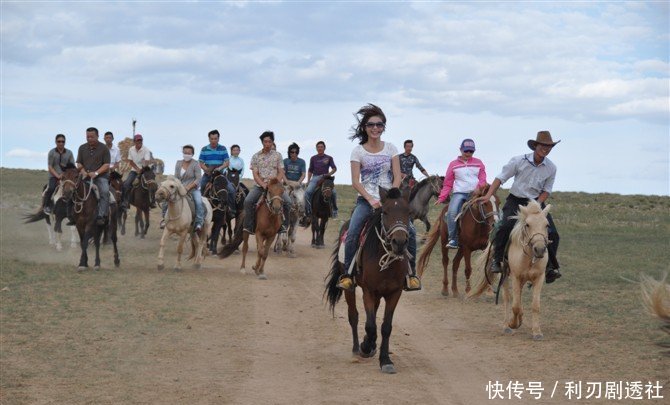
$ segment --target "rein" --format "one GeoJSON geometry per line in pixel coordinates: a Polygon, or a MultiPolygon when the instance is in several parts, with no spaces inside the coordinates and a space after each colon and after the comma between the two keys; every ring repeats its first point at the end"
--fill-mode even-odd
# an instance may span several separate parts
{"type": "Polygon", "coordinates": [[[267,207],[271,214],[276,215],[281,215],[281,209],[279,212],[275,212],[275,211],[272,206],[272,201],[276,200],[276,199],[281,201],[283,204],[283,200],[281,196],[273,196],[269,198],[266,194],[265,201],[265,203],[267,207]]]}
{"type": "MultiPolygon", "coordinates": [[[[165,222],[167,225],[167,223],[181,218],[181,213],[183,212],[184,204],[184,197],[179,198],[179,199],[181,203],[178,216],[172,217],[169,216],[169,208],[167,214],[168,212],[167,218],[165,218],[165,222]]],[[[166,190],[169,196],[168,200],[167,198],[168,203],[176,203],[177,197],[178,197],[177,192],[173,193],[170,193],[168,189],[166,187],[162,186],[158,188],[162,188],[166,190]]]]}
{"type": "Polygon", "coordinates": [[[78,214],[82,212],[84,202],[90,197],[93,187],[93,182],[92,178],[87,192],[86,189],[86,182],[79,177],[76,182],[68,179],[63,180],[62,183],[63,186],[68,183],[72,184],[74,188],[73,193],[72,199],[74,207],[73,206],[74,212],[78,214]],[[78,191],[80,184],[83,184],[84,189],[82,198],[79,196],[78,191]]]}
{"type": "Polygon", "coordinates": [[[397,260],[401,260],[407,256],[408,260],[411,256],[407,249],[401,254],[397,254],[393,252],[389,238],[394,232],[399,231],[404,232],[409,238],[408,226],[399,220],[394,223],[389,230],[385,229],[383,218],[383,212],[379,228],[375,227],[375,231],[378,238],[381,243],[381,245],[385,252],[380,258],[378,263],[380,267],[380,272],[388,268],[390,264],[397,260]]]}

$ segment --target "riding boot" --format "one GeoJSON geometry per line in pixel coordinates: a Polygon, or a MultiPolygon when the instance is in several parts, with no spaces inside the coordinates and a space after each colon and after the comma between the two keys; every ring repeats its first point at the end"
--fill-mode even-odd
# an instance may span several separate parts
{"type": "Polygon", "coordinates": [[[48,195],[44,195],[43,198],[42,205],[42,209],[45,214],[50,215],[52,211],[50,206],[49,201],[50,199],[48,195]]]}

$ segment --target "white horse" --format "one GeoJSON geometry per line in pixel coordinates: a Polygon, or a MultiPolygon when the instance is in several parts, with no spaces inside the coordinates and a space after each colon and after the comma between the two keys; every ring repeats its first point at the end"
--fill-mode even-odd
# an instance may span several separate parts
{"type": "Polygon", "coordinates": [[[274,253],[280,253],[283,251],[287,251],[290,258],[295,258],[296,256],[293,246],[295,242],[299,219],[305,216],[305,208],[304,199],[305,189],[304,185],[293,181],[288,181],[284,188],[289,194],[292,203],[289,218],[289,226],[287,232],[282,234],[278,234],[276,240],[274,248],[274,253]]]}
{"type": "Polygon", "coordinates": [[[205,215],[202,230],[198,233],[194,232],[192,226],[193,217],[191,209],[186,199],[187,191],[178,179],[171,175],[163,182],[162,182],[156,193],[156,201],[167,201],[168,207],[165,220],[165,227],[160,242],[160,247],[158,257],[158,270],[164,269],[164,260],[163,262],[165,244],[169,236],[175,234],[179,236],[179,240],[177,248],[177,261],[174,268],[177,271],[181,269],[181,256],[183,251],[183,247],[186,237],[190,235],[192,251],[188,259],[195,258],[194,268],[199,269],[206,253],[207,245],[206,241],[211,231],[212,209],[209,201],[205,198],[202,199],[205,211],[205,215]]]}

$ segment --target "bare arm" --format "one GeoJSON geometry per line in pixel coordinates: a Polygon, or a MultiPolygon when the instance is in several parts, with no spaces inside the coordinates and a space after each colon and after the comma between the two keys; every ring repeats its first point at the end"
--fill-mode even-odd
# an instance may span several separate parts
{"type": "Polygon", "coordinates": [[[495,178],[488,191],[485,195],[476,199],[477,202],[483,202],[489,200],[495,193],[501,185],[502,184],[500,180],[501,179],[495,178]]]}
{"type": "Polygon", "coordinates": [[[400,167],[399,159],[398,155],[396,155],[392,157],[391,163],[393,175],[393,187],[397,188],[400,186],[402,179],[400,167]]]}

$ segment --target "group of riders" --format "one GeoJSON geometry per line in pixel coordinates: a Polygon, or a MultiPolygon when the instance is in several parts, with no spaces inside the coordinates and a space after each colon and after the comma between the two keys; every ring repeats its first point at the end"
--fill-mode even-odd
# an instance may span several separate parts
{"type": "MultiPolygon", "coordinates": [[[[386,116],[379,107],[369,104],[358,110],[351,140],[359,142],[350,155],[352,185],[358,194],[349,222],[345,243],[344,273],[337,284],[340,289],[355,288],[355,267],[353,263],[359,244],[359,236],[372,212],[381,207],[379,188],[412,187],[415,181],[412,173],[415,166],[425,177],[430,176],[413,153],[413,140],[404,141],[404,153],[399,153],[394,145],[381,139],[386,127],[386,116]]],[[[487,202],[508,179],[515,178],[502,210],[503,218],[496,226],[492,241],[494,245],[491,272],[501,273],[506,248],[519,206],[536,199],[543,207],[552,190],[556,174],[556,165],[547,158],[555,144],[549,131],[539,131],[535,139],[529,139],[527,143],[532,152],[513,157],[502,169],[484,195],[475,199],[477,203],[487,202]]],[[[288,157],[284,159],[277,150],[273,131],[265,131],[260,136],[262,149],[253,155],[250,162],[253,184],[244,200],[243,232],[254,234],[254,210],[273,178],[287,184],[302,186],[305,179],[305,216],[300,223],[308,224],[311,213],[311,199],[322,179],[336,173],[337,167],[332,156],[325,154],[326,146],[323,141],[317,142],[315,155],[310,158],[309,165],[299,157],[300,147],[294,142],[288,148],[288,157]]],[[[91,127],[86,130],[86,142],[79,147],[76,159],[65,146],[65,135],[59,134],[55,137],[56,145],[48,154],[49,182],[43,198],[43,211],[50,213],[52,195],[67,166],[75,164],[82,177],[88,177],[97,185],[100,198],[96,223],[105,224],[109,201],[109,173],[118,170],[123,158],[111,132],[105,132],[103,143],[98,140],[98,129],[91,127]]],[[[216,174],[234,171],[242,177],[245,168],[238,145],[231,145],[229,156],[227,148],[219,143],[220,135],[216,129],[208,133],[209,143],[200,150],[198,160],[194,160],[195,148],[191,145],[182,146],[183,158],[176,163],[174,176],[180,180],[195,202],[194,231],[199,232],[203,225],[204,211],[201,192],[216,174]]],[[[484,189],[487,182],[485,164],[474,156],[475,141],[465,138],[460,145],[460,153],[448,166],[441,191],[435,204],[449,203],[445,219],[449,237],[447,248],[459,249],[457,217],[463,205],[471,196],[484,189]]],[[[128,208],[130,190],[139,173],[153,162],[151,152],[143,143],[142,135],[136,134],[125,160],[131,168],[123,184],[123,207],[128,208]]],[[[556,254],[560,238],[549,213],[549,259],[545,275],[547,284],[561,277],[556,254]]],[[[407,254],[408,272],[406,290],[418,290],[422,286],[416,274],[416,231],[410,219],[407,254]]],[[[282,195],[284,218],[279,233],[286,232],[292,203],[287,191],[282,195]]],[[[228,206],[232,216],[236,216],[236,185],[227,182],[228,206]]],[[[337,198],[334,189],[331,200],[331,217],[338,217],[337,198]]]]}

